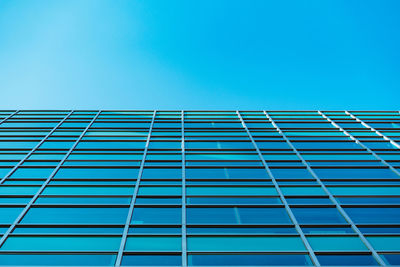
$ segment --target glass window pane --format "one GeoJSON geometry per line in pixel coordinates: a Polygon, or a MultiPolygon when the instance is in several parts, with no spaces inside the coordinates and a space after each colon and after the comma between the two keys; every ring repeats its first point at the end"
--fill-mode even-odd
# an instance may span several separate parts
{"type": "Polygon", "coordinates": [[[131,223],[134,224],[181,224],[181,208],[149,208],[135,207],[133,213],[131,223]]]}
{"type": "Polygon", "coordinates": [[[189,266],[311,266],[312,263],[308,255],[300,254],[294,254],[290,255],[286,254],[272,254],[264,255],[254,254],[250,255],[218,254],[204,254],[198,255],[194,254],[188,256],[188,262],[189,266]]]}
{"type": "Polygon", "coordinates": [[[289,237],[285,236],[277,237],[240,237],[242,236],[222,237],[223,236],[217,237],[193,236],[187,238],[188,251],[230,251],[234,252],[241,251],[304,251],[305,249],[304,245],[299,237],[289,237]]]}
{"type": "Polygon", "coordinates": [[[214,195],[216,196],[221,195],[230,196],[253,195],[251,196],[262,195],[277,195],[276,189],[273,187],[187,187],[187,195],[191,195],[195,196],[200,195],[210,196],[214,195]]]}
{"type": "Polygon", "coordinates": [[[233,207],[228,207],[226,208],[187,208],[187,222],[190,224],[279,224],[287,224],[291,223],[290,219],[284,208],[255,208],[233,207]]]}
{"type": "Polygon", "coordinates": [[[322,265],[327,266],[373,266],[378,265],[378,264],[372,255],[317,255],[317,258],[322,265]]]}
{"type": "Polygon", "coordinates": [[[41,195],[132,195],[135,187],[126,187],[106,186],[102,187],[98,186],[87,186],[83,187],[73,186],[64,186],[60,187],[52,186],[47,186],[41,195]]]}
{"type": "Polygon", "coordinates": [[[336,208],[292,208],[293,213],[300,224],[335,224],[346,223],[344,217],[340,214],[336,208]]]}
{"type": "Polygon", "coordinates": [[[9,236],[0,250],[19,251],[117,251],[120,244],[120,237],[104,237],[86,236],[82,237],[58,236],[9,236]]]}
{"type": "Polygon", "coordinates": [[[33,207],[27,213],[22,220],[22,224],[124,224],[126,220],[128,212],[128,208],[63,208],[59,207],[55,208],[33,207]]]}
{"type": "Polygon", "coordinates": [[[125,248],[126,251],[181,251],[181,237],[159,237],[149,236],[143,237],[141,236],[135,237],[132,236],[127,238],[127,242],[125,248]]]}
{"type": "Polygon", "coordinates": [[[360,237],[346,236],[322,236],[324,237],[316,236],[311,236],[306,238],[310,243],[311,247],[316,251],[364,251],[368,250],[367,248],[359,238],[360,237]]]}
{"type": "Polygon", "coordinates": [[[10,266],[58,266],[61,262],[63,266],[114,266],[116,255],[110,254],[94,254],[90,255],[84,254],[14,254],[0,254],[0,259],[1,265],[10,266]]]}
{"type": "Polygon", "coordinates": [[[400,208],[394,207],[389,208],[385,207],[375,208],[370,207],[366,208],[360,208],[345,208],[346,212],[355,223],[368,223],[375,224],[373,223],[384,224],[400,224],[400,208]]]}
{"type": "Polygon", "coordinates": [[[19,208],[11,207],[0,207],[0,224],[12,224],[14,221],[19,215],[22,212],[23,208],[17,207],[19,208]]]}
{"type": "Polygon", "coordinates": [[[367,237],[367,239],[375,249],[381,251],[385,250],[390,251],[400,251],[400,236],[369,236],[371,237],[367,237]]]}
{"type": "Polygon", "coordinates": [[[180,266],[182,262],[181,256],[179,255],[124,255],[122,259],[122,266],[180,266]]]}

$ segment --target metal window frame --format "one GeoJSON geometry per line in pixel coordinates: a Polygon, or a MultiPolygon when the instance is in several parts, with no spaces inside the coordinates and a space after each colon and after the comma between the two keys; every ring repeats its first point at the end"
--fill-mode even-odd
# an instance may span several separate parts
{"type": "Polygon", "coordinates": [[[128,212],[126,221],[125,223],[120,245],[116,259],[115,265],[113,265],[117,267],[121,266],[122,260],[123,255],[127,239],[130,223],[132,218],[136,200],[138,193],[141,179],[144,167],[144,165],[150,141],[151,134],[153,127],[157,111],[155,110],[154,110],[150,125],[148,132],[148,134],[143,153],[143,157],[140,166],[133,194],[131,197],[131,201],[128,212]]]}
{"type": "Polygon", "coordinates": [[[32,148],[30,152],[22,159],[9,171],[7,175],[0,180],[0,184],[3,184],[7,178],[8,178],[14,173],[16,169],[24,163],[26,159],[27,159],[44,143],[48,138],[50,136],[57,130],[59,126],[63,123],[71,116],[74,111],[72,110],[44,137],[34,148],[32,148]]]}
{"type": "Polygon", "coordinates": [[[32,198],[30,201],[21,212],[8,229],[4,234],[0,240],[0,247],[3,245],[9,235],[13,230],[15,227],[28,211],[29,209],[33,204],[46,187],[57,172],[65,161],[75,148],[79,142],[100,114],[101,110],[100,109],[90,122],[65,155],[64,157],[50,175],[45,181],[34,196],[32,198]]]}
{"type": "MultiPolygon", "coordinates": [[[[375,250],[356,225],[337,201],[336,199],[330,192],[321,180],[316,174],[294,146],[291,142],[282,131],[279,127],[269,115],[265,110],[264,113],[269,120],[273,123],[277,130],[283,137],[291,148],[293,149],[296,154],[301,160],[308,170],[316,180],[321,187],[329,197],[334,204],[335,204],[336,208],[351,226],[352,228],[357,234],[361,240],[372,253],[374,257],[380,265],[387,266],[383,260],[380,256],[375,250]]],[[[332,121],[326,119],[330,122],[332,121]]],[[[320,111],[318,111],[321,115],[320,111]]]]}
{"type": "Polygon", "coordinates": [[[399,176],[400,179],[400,172],[397,170],[390,164],[383,159],[368,147],[365,145],[359,140],[351,134],[345,130],[331,119],[325,114],[321,111],[318,111],[318,113],[328,121],[335,127],[337,128],[354,141],[371,154],[383,164],[388,167],[388,168],[399,176]]]}
{"type": "Polygon", "coordinates": [[[359,118],[355,115],[348,111],[345,111],[346,114],[360,123],[367,128],[374,132],[379,136],[381,136],[384,140],[388,141],[393,145],[399,149],[400,149],[400,144],[399,144],[395,141],[385,135],[368,124],[359,118]]]}
{"type": "Polygon", "coordinates": [[[268,174],[272,180],[274,186],[278,193],[281,200],[284,205],[285,209],[299,234],[302,241],[306,249],[309,253],[311,259],[315,266],[321,266],[311,246],[305,236],[300,226],[289,205],[276,180],[263,157],[261,152],[253,138],[242,117],[239,111],[236,112],[243,126],[255,148],[268,174]]]}

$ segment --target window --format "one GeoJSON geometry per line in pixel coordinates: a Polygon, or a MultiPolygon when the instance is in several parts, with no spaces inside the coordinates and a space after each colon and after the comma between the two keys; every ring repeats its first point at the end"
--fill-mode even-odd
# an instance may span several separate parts
{"type": "Polygon", "coordinates": [[[112,254],[104,254],[106,253],[98,254],[18,254],[12,253],[10,254],[0,254],[0,261],[2,265],[11,266],[55,266],[61,263],[65,266],[114,266],[116,255],[112,254]]]}
{"type": "Polygon", "coordinates": [[[338,255],[334,254],[336,255],[317,255],[317,258],[320,263],[321,264],[325,266],[373,266],[378,265],[378,264],[372,255],[338,255]]]}
{"type": "Polygon", "coordinates": [[[182,262],[181,256],[179,255],[149,255],[145,254],[147,255],[124,255],[122,259],[122,266],[180,266],[182,262]]]}
{"type": "Polygon", "coordinates": [[[77,236],[73,237],[69,236],[9,236],[0,250],[15,251],[117,251],[120,244],[120,237],[107,237],[85,236],[77,236]]]}
{"type": "Polygon", "coordinates": [[[290,224],[291,222],[289,217],[284,208],[252,208],[238,207],[216,208],[206,207],[208,208],[187,208],[187,223],[190,224],[290,224]]]}
{"type": "Polygon", "coordinates": [[[207,236],[193,236],[187,238],[188,251],[192,252],[199,251],[230,251],[234,252],[241,251],[253,251],[257,252],[266,251],[305,251],[305,248],[300,238],[298,237],[283,236],[277,237],[264,237],[256,236],[252,237],[240,236],[233,236],[225,237],[219,236],[215,237],[207,236]]]}
{"type": "Polygon", "coordinates": [[[149,208],[135,207],[134,209],[131,223],[134,224],[181,224],[181,208],[149,208]]]}
{"type": "Polygon", "coordinates": [[[339,224],[346,223],[344,217],[340,214],[336,208],[313,208],[292,208],[293,213],[300,224],[339,224]]]}
{"type": "Polygon", "coordinates": [[[128,208],[86,208],[76,207],[72,208],[60,207],[51,208],[37,207],[32,207],[24,217],[21,222],[23,224],[124,224],[128,213],[128,208]]]}
{"type": "Polygon", "coordinates": [[[181,251],[181,237],[175,237],[163,236],[159,237],[155,236],[129,236],[127,240],[125,248],[126,251],[181,251]]]}
{"type": "Polygon", "coordinates": [[[237,254],[203,254],[199,255],[195,254],[188,256],[188,262],[189,266],[311,266],[312,264],[311,260],[308,255],[302,254],[268,254],[264,255],[256,254],[243,255],[237,254]]]}

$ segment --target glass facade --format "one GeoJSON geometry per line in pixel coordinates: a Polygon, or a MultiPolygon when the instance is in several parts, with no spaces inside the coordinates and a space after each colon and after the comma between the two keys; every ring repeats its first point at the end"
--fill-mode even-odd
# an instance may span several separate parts
{"type": "Polygon", "coordinates": [[[160,111],[36,110],[2,110],[0,116],[0,266],[280,266],[400,266],[400,113],[396,111],[160,111]]]}

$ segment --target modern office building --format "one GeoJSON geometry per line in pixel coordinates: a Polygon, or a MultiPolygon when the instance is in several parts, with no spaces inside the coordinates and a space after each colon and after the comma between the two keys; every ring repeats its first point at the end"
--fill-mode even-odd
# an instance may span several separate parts
{"type": "Polygon", "coordinates": [[[339,266],[400,265],[400,113],[396,111],[175,111],[88,111],[80,110],[28,111],[2,110],[0,116],[0,266],[271,266],[339,266]]]}

